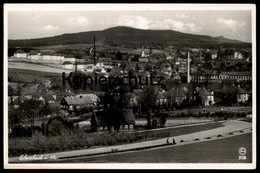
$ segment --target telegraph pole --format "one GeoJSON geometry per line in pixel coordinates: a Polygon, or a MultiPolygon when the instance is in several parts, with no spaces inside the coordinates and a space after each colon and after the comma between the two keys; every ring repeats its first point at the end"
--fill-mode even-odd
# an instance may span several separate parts
{"type": "Polygon", "coordinates": [[[96,64],[96,53],[95,40],[95,35],[94,37],[94,67],[96,64]]]}

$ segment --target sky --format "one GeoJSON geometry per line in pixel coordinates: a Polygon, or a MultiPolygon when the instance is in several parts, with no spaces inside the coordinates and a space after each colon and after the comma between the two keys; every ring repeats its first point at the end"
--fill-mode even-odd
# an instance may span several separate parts
{"type": "Polygon", "coordinates": [[[135,10],[131,11],[127,10],[112,10],[108,11],[96,10],[61,11],[49,10],[34,10],[32,9],[27,11],[8,11],[7,15],[8,39],[23,39],[40,38],[60,35],[66,33],[73,33],[97,30],[101,30],[117,26],[126,26],[143,29],[149,29],[172,30],[194,34],[214,36],[223,36],[227,38],[239,40],[246,42],[251,42],[251,11],[247,10],[193,10],[135,10]]]}

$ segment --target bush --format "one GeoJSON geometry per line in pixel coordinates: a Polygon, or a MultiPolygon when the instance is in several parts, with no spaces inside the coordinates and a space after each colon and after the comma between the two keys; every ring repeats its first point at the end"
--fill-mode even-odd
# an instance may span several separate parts
{"type": "Polygon", "coordinates": [[[49,124],[48,129],[48,135],[52,136],[56,136],[61,135],[65,132],[65,127],[63,123],[59,121],[55,120],[53,121],[51,121],[53,122],[49,124]]]}

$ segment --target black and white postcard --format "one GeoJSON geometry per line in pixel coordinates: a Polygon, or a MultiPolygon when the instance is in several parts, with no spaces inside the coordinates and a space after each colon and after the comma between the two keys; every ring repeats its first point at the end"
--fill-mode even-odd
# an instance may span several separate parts
{"type": "Polygon", "coordinates": [[[5,169],[121,169],[256,169],[256,7],[252,4],[4,4],[4,165],[5,169]]]}

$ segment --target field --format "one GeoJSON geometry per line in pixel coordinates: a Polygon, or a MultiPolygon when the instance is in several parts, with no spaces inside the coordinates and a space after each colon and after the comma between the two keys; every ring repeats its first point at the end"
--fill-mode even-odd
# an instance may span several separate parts
{"type": "MultiPolygon", "coordinates": [[[[93,44],[69,44],[65,45],[53,45],[43,46],[33,47],[33,49],[48,50],[56,50],[54,51],[62,50],[66,50],[64,49],[71,50],[76,50],[85,51],[89,51],[89,49],[93,47],[93,44]]],[[[115,51],[119,48],[114,46],[105,45],[101,42],[96,42],[96,50],[99,51],[109,50],[113,51],[113,50],[115,51]]],[[[142,51],[141,47],[137,49],[135,49],[127,47],[120,47],[120,52],[127,53],[137,54],[141,55],[142,51]]],[[[166,52],[164,50],[154,49],[152,51],[153,54],[162,54],[166,52]]],[[[145,52],[149,52],[149,49],[145,49],[145,52]]]]}
{"type": "Polygon", "coordinates": [[[9,62],[8,65],[8,76],[12,82],[25,82],[30,83],[39,82],[43,83],[47,81],[45,80],[50,80],[51,77],[62,77],[62,72],[65,72],[67,75],[70,71],[70,70],[58,68],[30,63],[23,63],[13,62],[9,62]]]}
{"type": "Polygon", "coordinates": [[[65,69],[54,67],[43,65],[36,64],[30,63],[26,63],[12,62],[8,62],[8,69],[21,69],[35,71],[45,72],[58,73],[66,72],[67,73],[71,72],[72,70],[65,69]]]}

